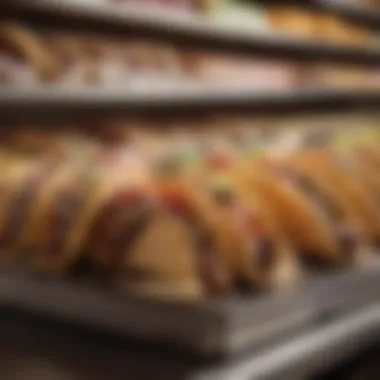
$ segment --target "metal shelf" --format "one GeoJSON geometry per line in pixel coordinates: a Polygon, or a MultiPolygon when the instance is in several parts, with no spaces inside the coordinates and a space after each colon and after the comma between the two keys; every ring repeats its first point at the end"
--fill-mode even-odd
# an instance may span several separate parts
{"type": "Polygon", "coordinates": [[[380,91],[348,89],[326,89],[319,88],[294,91],[266,91],[232,88],[213,88],[181,86],[175,89],[165,90],[133,91],[113,89],[96,88],[70,89],[47,87],[23,89],[13,88],[0,88],[0,112],[3,123],[17,124],[26,123],[53,123],[91,120],[103,118],[111,118],[136,115],[145,117],[174,116],[183,116],[196,118],[203,115],[215,115],[215,113],[260,115],[325,111],[329,112],[360,111],[376,111],[380,103],[380,91]]]}
{"type": "Polygon", "coordinates": [[[316,315],[313,306],[298,293],[276,295],[257,297],[232,297],[194,305],[169,304],[143,301],[124,296],[84,281],[74,281],[67,279],[46,279],[23,272],[11,271],[7,272],[1,271],[0,276],[0,307],[9,307],[38,316],[43,319],[55,319],[125,338],[132,338],[139,341],[164,344],[201,357],[229,356],[253,347],[259,347],[277,339],[303,330],[315,321],[316,315]]]}
{"type": "Polygon", "coordinates": [[[99,286],[88,279],[77,280],[57,278],[43,278],[24,271],[7,269],[0,272],[0,306],[18,309],[24,312],[38,315],[43,319],[54,319],[75,324],[121,337],[164,344],[204,357],[236,357],[239,353],[254,349],[260,350],[282,340],[301,335],[308,331],[335,323],[359,310],[364,310],[379,303],[379,284],[380,266],[378,262],[370,268],[326,275],[307,281],[295,291],[281,294],[266,294],[259,296],[231,296],[195,305],[179,305],[148,302],[126,297],[99,286]]]}
{"type": "Polygon", "coordinates": [[[325,41],[312,41],[276,33],[247,30],[242,30],[213,23],[209,20],[202,20],[197,17],[183,16],[167,11],[149,10],[122,4],[118,5],[102,3],[86,4],[70,0],[3,0],[0,5],[2,12],[2,17],[15,17],[25,21],[33,22],[40,26],[65,27],[85,29],[102,33],[122,33],[130,37],[134,35],[172,42],[181,46],[227,51],[255,55],[263,55],[276,57],[312,61],[323,61],[369,65],[378,65],[380,61],[380,49],[370,46],[346,46],[325,41]]]}
{"type": "Polygon", "coordinates": [[[177,380],[278,380],[286,379],[305,380],[316,374],[322,374],[367,349],[379,343],[380,331],[380,306],[374,306],[354,313],[326,326],[316,328],[301,335],[284,340],[265,350],[256,350],[227,362],[214,361],[210,362],[198,361],[182,356],[177,352],[170,352],[148,346],[141,346],[127,342],[121,344],[120,340],[103,336],[57,323],[49,323],[1,308],[0,374],[2,378],[19,380],[34,376],[41,379],[41,373],[48,373],[51,380],[57,380],[66,375],[70,378],[90,378],[96,380],[120,380],[120,374],[129,379],[148,379],[155,378],[177,380]],[[87,364],[91,357],[91,366],[87,364]]]}
{"type": "Polygon", "coordinates": [[[196,380],[227,380],[231,379],[238,380],[273,380],[290,379],[301,380],[320,373],[343,361],[351,358],[361,351],[380,341],[380,305],[375,305],[366,309],[341,318],[332,323],[322,327],[316,328],[302,335],[284,342],[273,348],[265,350],[237,361],[204,371],[193,379],[196,380]]]}
{"type": "Polygon", "coordinates": [[[344,314],[380,301],[380,286],[379,282],[380,274],[380,262],[377,258],[370,267],[355,270],[333,275],[324,275],[314,282],[309,291],[308,297],[317,304],[322,319],[336,318],[338,316],[344,314]]]}
{"type": "Polygon", "coordinates": [[[315,0],[316,4],[318,4],[322,9],[333,12],[344,17],[346,17],[365,26],[369,27],[376,30],[380,30],[380,8],[373,5],[359,3],[358,1],[332,0],[315,0]]]}

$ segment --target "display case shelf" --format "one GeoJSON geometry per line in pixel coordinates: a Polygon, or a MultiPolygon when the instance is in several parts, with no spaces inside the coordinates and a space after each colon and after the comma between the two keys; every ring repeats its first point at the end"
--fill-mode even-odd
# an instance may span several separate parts
{"type": "Polygon", "coordinates": [[[154,90],[134,91],[99,88],[68,89],[62,88],[44,87],[32,89],[0,88],[0,112],[2,116],[2,122],[6,124],[41,123],[47,122],[51,124],[104,118],[103,119],[138,115],[149,118],[156,118],[162,116],[183,116],[197,118],[203,115],[227,114],[272,115],[276,113],[280,114],[324,111],[328,112],[361,111],[376,111],[380,103],[380,91],[374,90],[327,89],[319,88],[294,91],[282,91],[215,87],[193,86],[189,87],[184,86],[167,90],[160,89],[154,90]]]}
{"type": "Polygon", "coordinates": [[[359,1],[333,0],[315,0],[315,3],[323,9],[334,13],[347,18],[362,25],[370,28],[376,30],[380,30],[380,8],[373,5],[360,3],[359,1]]]}
{"type": "Polygon", "coordinates": [[[232,357],[250,349],[259,349],[284,339],[330,324],[356,312],[371,307],[379,302],[379,283],[380,267],[378,263],[368,268],[316,276],[308,280],[296,289],[284,293],[240,296],[236,295],[205,301],[198,304],[178,304],[141,300],[130,296],[125,296],[98,285],[92,279],[44,278],[28,272],[11,269],[0,271],[0,307],[12,307],[44,318],[64,321],[90,328],[123,338],[132,338],[144,342],[159,343],[204,357],[232,357]]]}
{"type": "Polygon", "coordinates": [[[62,27],[85,29],[99,33],[120,34],[132,36],[146,37],[150,39],[170,42],[186,48],[208,49],[254,55],[263,55],[286,59],[360,64],[364,65],[377,66],[380,62],[380,48],[368,45],[353,46],[323,41],[315,41],[272,32],[258,31],[225,26],[193,15],[184,15],[160,9],[149,10],[140,6],[132,6],[124,4],[108,4],[104,2],[87,3],[71,0],[5,0],[0,3],[2,18],[12,17],[34,23],[39,26],[62,27]]]}

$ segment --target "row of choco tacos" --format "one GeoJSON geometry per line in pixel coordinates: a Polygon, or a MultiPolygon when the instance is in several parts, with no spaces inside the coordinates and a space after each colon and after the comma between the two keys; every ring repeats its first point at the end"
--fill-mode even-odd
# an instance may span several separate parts
{"type": "Polygon", "coordinates": [[[260,151],[251,144],[248,134],[239,137],[220,134],[202,136],[194,134],[165,135],[147,131],[131,136],[116,147],[105,146],[87,136],[32,131],[2,137],[3,145],[0,151],[0,250],[4,260],[22,259],[35,269],[49,274],[69,273],[84,263],[92,270],[100,272],[108,279],[127,292],[167,300],[194,301],[235,291],[279,290],[291,288],[299,281],[305,268],[350,267],[371,263],[374,250],[380,243],[380,152],[375,139],[355,139],[343,145],[334,141],[320,146],[302,146],[279,154],[279,149],[268,148],[260,151]]]}

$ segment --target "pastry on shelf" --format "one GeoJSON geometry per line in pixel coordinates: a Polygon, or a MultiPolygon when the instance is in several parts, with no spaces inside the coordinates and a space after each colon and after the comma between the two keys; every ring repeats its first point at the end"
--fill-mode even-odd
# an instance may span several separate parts
{"type": "Polygon", "coordinates": [[[90,60],[86,56],[81,36],[69,34],[45,33],[43,36],[43,42],[48,50],[52,52],[58,63],[59,69],[59,74],[57,80],[58,84],[70,85],[70,86],[91,84],[95,83],[94,74],[91,74],[91,67],[90,60]]]}
{"type": "Polygon", "coordinates": [[[1,49],[0,72],[0,82],[4,84],[34,85],[40,82],[50,82],[54,81],[59,73],[57,61],[44,44],[39,34],[19,24],[2,22],[0,25],[0,41],[1,49]]]}
{"type": "Polygon", "coordinates": [[[361,44],[368,40],[369,33],[362,28],[346,20],[345,20],[338,16],[330,14],[325,14],[321,13],[316,15],[314,23],[314,31],[315,37],[323,40],[346,44],[361,44]]]}
{"type": "Polygon", "coordinates": [[[165,300],[191,302],[236,292],[280,291],[294,288],[302,280],[305,269],[348,268],[369,265],[380,242],[380,221],[378,210],[380,195],[380,176],[376,175],[380,164],[380,152],[375,134],[371,132],[372,143],[362,139],[360,132],[353,132],[352,141],[342,149],[340,136],[334,134],[321,140],[311,138],[311,132],[299,130],[297,141],[285,148],[283,136],[264,137],[252,133],[252,123],[217,118],[203,121],[209,128],[194,129],[191,123],[183,123],[174,130],[158,131],[154,123],[141,125],[136,122],[111,122],[87,128],[69,125],[64,131],[30,128],[4,131],[0,151],[0,248],[3,260],[23,261],[33,270],[53,276],[85,273],[97,276],[127,293],[165,300]]]}
{"type": "Polygon", "coordinates": [[[309,10],[300,7],[287,5],[280,5],[276,4],[265,7],[269,26],[275,30],[308,38],[314,37],[315,21],[314,13],[309,10]]]}
{"type": "Polygon", "coordinates": [[[296,184],[307,196],[311,201],[315,203],[324,214],[327,222],[335,236],[343,262],[352,265],[362,262],[362,256],[367,254],[369,245],[377,234],[375,226],[379,222],[371,207],[371,199],[365,197],[361,190],[343,170],[334,171],[334,160],[325,152],[317,152],[309,151],[298,155],[289,166],[291,175],[296,184]],[[359,207],[355,202],[364,202],[359,207]],[[371,225],[374,221],[375,225],[371,225]]]}

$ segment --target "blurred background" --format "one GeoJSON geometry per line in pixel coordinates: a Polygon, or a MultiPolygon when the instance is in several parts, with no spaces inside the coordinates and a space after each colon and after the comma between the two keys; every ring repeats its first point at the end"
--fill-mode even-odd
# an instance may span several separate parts
{"type": "Polygon", "coordinates": [[[0,9],[0,378],[6,380],[36,379],[47,380],[192,379],[377,380],[380,333],[379,279],[380,213],[380,136],[379,132],[380,80],[380,1],[371,0],[1,0],[0,9]]]}

